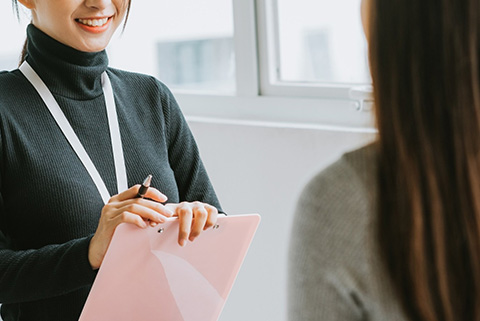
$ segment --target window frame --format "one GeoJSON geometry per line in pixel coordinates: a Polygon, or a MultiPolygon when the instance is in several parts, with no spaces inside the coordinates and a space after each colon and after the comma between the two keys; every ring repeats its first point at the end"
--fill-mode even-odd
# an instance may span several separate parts
{"type": "Polygon", "coordinates": [[[344,129],[372,131],[374,127],[371,104],[363,104],[371,100],[370,90],[358,89],[357,85],[283,82],[276,77],[274,66],[278,66],[278,31],[276,27],[276,0],[232,0],[234,33],[236,91],[228,93],[216,91],[189,91],[177,89],[172,90],[187,118],[218,120],[260,124],[264,126],[283,126],[305,128],[329,128],[333,126],[344,129]]]}
{"type": "Polygon", "coordinates": [[[235,62],[236,66],[236,93],[226,94],[173,90],[187,119],[193,120],[230,122],[266,126],[273,126],[350,131],[371,133],[375,132],[371,101],[371,89],[364,85],[352,84],[310,84],[278,81],[273,67],[278,63],[278,50],[274,50],[278,34],[275,30],[275,11],[276,0],[233,0],[235,62]]]}
{"type": "Polygon", "coordinates": [[[257,14],[256,19],[258,23],[258,35],[260,66],[261,94],[271,96],[280,96],[284,95],[293,96],[312,97],[342,99],[350,99],[349,92],[352,87],[360,86],[365,84],[346,84],[324,83],[290,82],[280,80],[280,50],[279,46],[280,42],[277,0],[257,0],[257,14]]]}

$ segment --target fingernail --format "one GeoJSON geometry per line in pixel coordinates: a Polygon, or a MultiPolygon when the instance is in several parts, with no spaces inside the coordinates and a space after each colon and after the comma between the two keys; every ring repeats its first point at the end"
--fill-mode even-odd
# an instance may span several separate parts
{"type": "Polygon", "coordinates": [[[180,241],[180,246],[184,247],[186,243],[186,241],[187,240],[183,239],[181,240],[180,241]]]}

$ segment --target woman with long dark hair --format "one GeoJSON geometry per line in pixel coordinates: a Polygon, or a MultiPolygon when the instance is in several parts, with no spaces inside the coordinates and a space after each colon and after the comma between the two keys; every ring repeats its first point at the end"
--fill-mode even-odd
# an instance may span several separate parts
{"type": "Polygon", "coordinates": [[[476,0],[366,0],[364,5],[370,64],[373,82],[378,139],[374,144],[347,154],[312,180],[303,193],[298,206],[290,253],[290,320],[380,320],[457,321],[480,320],[480,2],[476,0]]]}
{"type": "MultiPolygon", "coordinates": [[[[131,0],[18,0],[24,6],[31,10],[32,22],[27,29],[27,40],[19,69],[0,73],[0,289],[1,315],[4,321],[24,320],[77,321],[115,229],[121,223],[135,224],[141,229],[164,222],[167,216],[179,216],[179,229],[178,243],[183,246],[188,241],[192,241],[205,229],[214,226],[220,206],[201,160],[194,139],[174,98],[166,86],[152,77],[109,68],[105,49],[116,29],[123,24],[130,8],[131,0]],[[144,198],[138,197],[139,185],[150,174],[154,174],[144,198]]],[[[18,12],[18,2],[11,0],[18,12]]]]}

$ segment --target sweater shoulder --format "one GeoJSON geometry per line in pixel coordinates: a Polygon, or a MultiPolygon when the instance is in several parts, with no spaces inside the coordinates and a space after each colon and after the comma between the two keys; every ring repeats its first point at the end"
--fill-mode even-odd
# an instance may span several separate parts
{"type": "Polygon", "coordinates": [[[180,126],[184,121],[183,115],[173,94],[165,84],[153,76],[139,73],[126,71],[113,68],[107,70],[113,86],[119,98],[131,102],[137,106],[142,106],[142,108],[150,108],[153,114],[157,116],[161,114],[166,127],[166,131],[167,139],[169,139],[170,131],[178,127],[186,128],[180,126]]]}
{"type": "Polygon", "coordinates": [[[17,69],[10,71],[0,71],[0,113],[2,113],[15,110],[19,104],[21,104],[35,91],[31,85],[21,72],[17,69]]]}
{"type": "Polygon", "coordinates": [[[378,162],[377,158],[378,156],[378,147],[377,143],[372,143],[370,144],[350,152],[344,154],[341,160],[346,166],[350,167],[353,172],[355,173],[359,183],[365,187],[366,189],[370,189],[370,187],[376,185],[376,182],[378,162]]]}
{"type": "Polygon", "coordinates": [[[0,97],[4,97],[9,96],[16,92],[21,92],[21,87],[28,83],[22,73],[17,69],[10,71],[0,71],[0,97]]]}
{"type": "Polygon", "coordinates": [[[341,241],[350,244],[348,247],[358,249],[365,239],[367,228],[374,216],[376,203],[376,196],[375,147],[370,145],[345,154],[335,162],[320,172],[309,181],[302,192],[297,205],[297,220],[306,221],[304,225],[328,239],[333,240],[343,239],[341,241]]]}
{"type": "Polygon", "coordinates": [[[14,81],[23,78],[23,76],[18,68],[13,70],[9,71],[4,70],[0,71],[0,83],[2,83],[2,85],[7,83],[10,81],[14,81]]]}
{"type": "Polygon", "coordinates": [[[114,82],[122,86],[125,86],[134,90],[140,88],[149,90],[153,90],[162,95],[171,95],[171,93],[167,86],[162,82],[153,76],[145,74],[135,72],[127,71],[109,67],[107,70],[108,73],[114,82]]]}
{"type": "Polygon", "coordinates": [[[341,201],[344,206],[348,206],[354,199],[361,199],[366,193],[370,189],[375,186],[376,168],[376,144],[371,144],[347,153],[346,153],[335,162],[314,176],[306,186],[302,194],[305,201],[312,201],[319,202],[321,198],[330,197],[334,197],[329,201],[341,201]],[[358,196],[353,198],[350,196],[358,196]]]}

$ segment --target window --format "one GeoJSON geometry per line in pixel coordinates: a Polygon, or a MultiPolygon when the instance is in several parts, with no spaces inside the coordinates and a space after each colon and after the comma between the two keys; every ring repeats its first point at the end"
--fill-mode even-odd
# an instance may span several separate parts
{"type": "Polygon", "coordinates": [[[220,93],[233,93],[235,89],[235,63],[233,39],[233,17],[232,2],[225,0],[177,0],[175,1],[133,1],[131,13],[125,30],[118,40],[113,41],[109,49],[110,58],[112,65],[133,70],[155,75],[173,89],[199,90],[220,93]],[[135,48],[133,55],[131,48],[135,48]],[[138,35],[149,35],[147,37],[138,35]]]}
{"type": "Polygon", "coordinates": [[[277,17],[278,64],[278,76],[279,81],[296,82],[349,83],[362,83],[369,82],[366,53],[366,44],[363,34],[359,11],[360,5],[360,0],[278,0],[276,13],[277,17]]]}
{"type": "MultiPolygon", "coordinates": [[[[167,84],[174,92],[185,114],[190,117],[209,117],[290,123],[338,125],[352,127],[372,127],[371,105],[363,102],[371,100],[370,90],[359,86],[369,85],[370,81],[366,53],[366,44],[360,21],[360,0],[178,0],[174,1],[133,1],[128,24],[123,33],[119,29],[108,49],[111,66],[153,75],[167,84]]],[[[0,42],[8,45],[0,47],[0,69],[15,69],[25,36],[25,25],[29,22],[28,14],[22,14],[22,23],[18,22],[12,10],[10,1],[0,2],[0,27],[9,31],[0,33],[0,42]]]]}
{"type": "Polygon", "coordinates": [[[257,5],[258,28],[260,39],[259,51],[260,55],[261,85],[262,93],[266,95],[284,95],[302,97],[317,97],[331,99],[349,99],[352,87],[368,84],[370,80],[366,55],[366,42],[362,28],[360,10],[360,0],[340,0],[336,1],[320,0],[258,0],[257,5]]]}
{"type": "Polygon", "coordinates": [[[234,91],[234,77],[233,70],[234,66],[233,53],[233,41],[232,37],[223,37],[215,38],[211,37],[193,40],[173,41],[163,41],[157,43],[157,58],[158,68],[157,72],[160,78],[173,88],[194,89],[217,89],[220,91],[234,91]]]}

